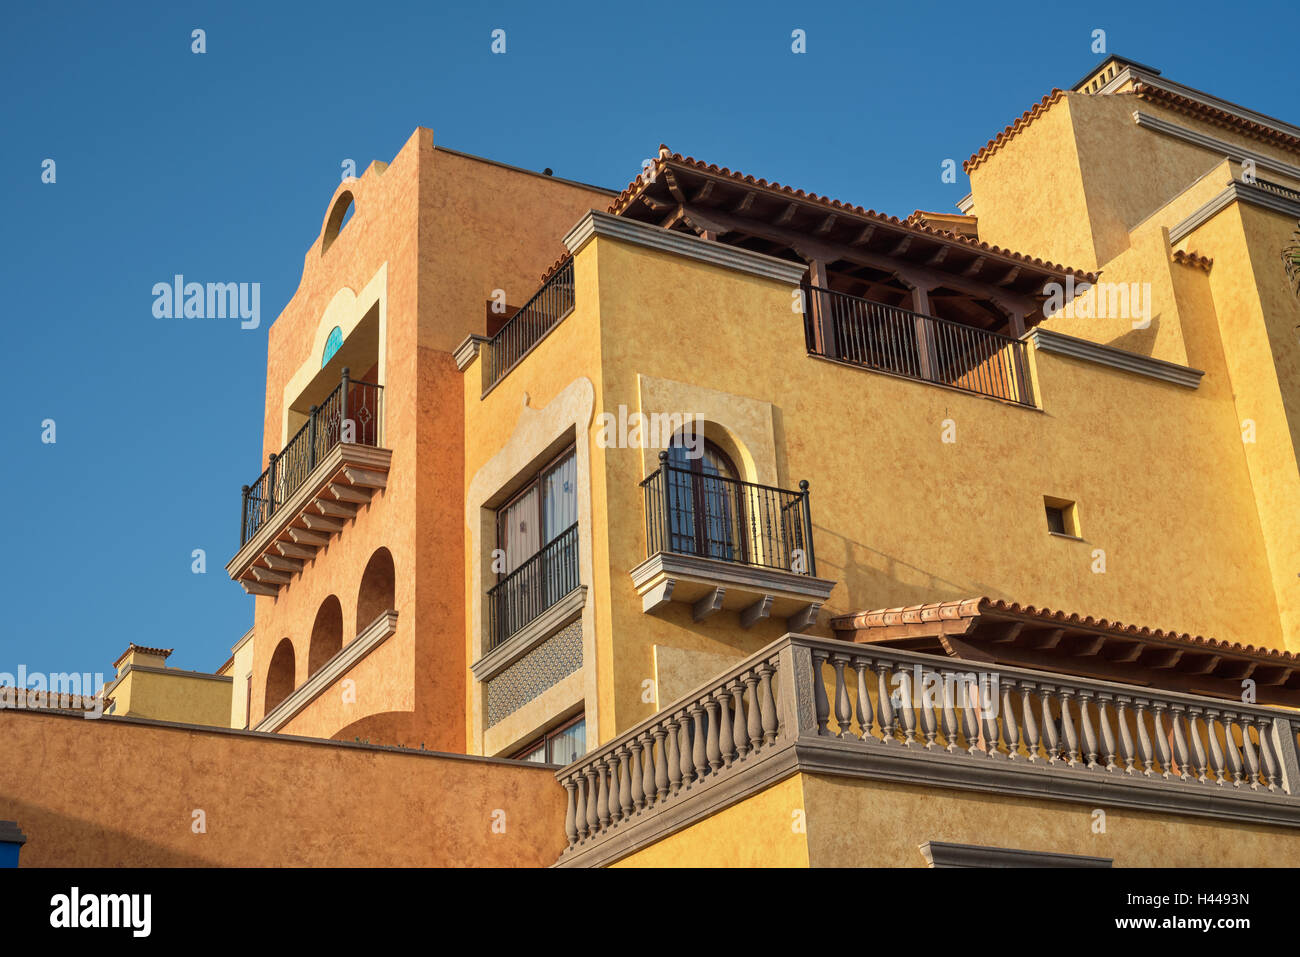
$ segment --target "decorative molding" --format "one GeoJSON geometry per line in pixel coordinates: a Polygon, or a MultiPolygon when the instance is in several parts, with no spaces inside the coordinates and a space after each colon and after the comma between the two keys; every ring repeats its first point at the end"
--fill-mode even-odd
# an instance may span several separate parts
{"type": "Polygon", "coordinates": [[[542,643],[580,615],[586,603],[587,586],[579,585],[536,618],[472,665],[471,670],[476,680],[482,682],[494,676],[542,643]]]}
{"type": "Polygon", "coordinates": [[[452,354],[458,370],[462,372],[478,357],[482,346],[492,340],[487,337],[478,334],[470,333],[457,347],[452,354]]]}
{"type": "Polygon", "coordinates": [[[258,722],[253,730],[261,732],[274,732],[284,725],[395,632],[398,614],[394,609],[380,614],[373,622],[352,641],[328,660],[319,670],[258,722]]]}
{"type": "Polygon", "coordinates": [[[1197,388],[1205,372],[1159,359],[1135,354],[1114,347],[1093,342],[1046,329],[1040,326],[1029,331],[1024,338],[1032,342],[1037,350],[1092,362],[1122,371],[1141,375],[1193,389],[1197,388]]]}
{"type": "Polygon", "coordinates": [[[928,841],[918,847],[930,868],[971,867],[1053,868],[1069,867],[1108,868],[1113,866],[1113,859],[1055,852],[1039,851],[928,841]]]}
{"type": "Polygon", "coordinates": [[[563,239],[567,249],[576,254],[594,237],[610,238],[706,263],[795,285],[800,283],[807,267],[802,264],[750,251],[594,210],[589,210],[563,239]]]}
{"type": "Polygon", "coordinates": [[[1300,180],[1300,167],[1255,151],[1177,124],[1140,110],[1134,110],[1134,122],[1140,127],[1176,138],[1227,157],[1239,163],[1245,160],[1252,160],[1258,169],[1267,170],[1300,180]]]}
{"type": "Polygon", "coordinates": [[[1300,128],[1225,100],[1165,78],[1156,70],[1144,68],[1137,64],[1129,63],[1123,65],[1116,75],[1096,91],[1097,96],[1112,93],[1129,81],[1186,98],[1200,106],[1230,114],[1236,119],[1266,127],[1285,136],[1300,137],[1300,128]]]}
{"type": "Polygon", "coordinates": [[[1171,244],[1178,243],[1235,201],[1240,201],[1279,213],[1293,219],[1300,219],[1300,203],[1255,185],[1234,181],[1218,194],[1169,230],[1169,240],[1171,244]]]}
{"type": "Polygon", "coordinates": [[[735,586],[740,589],[768,594],[784,595],[825,602],[837,582],[785,571],[683,554],[660,552],[637,565],[631,572],[633,583],[639,590],[660,575],[669,579],[687,579],[715,583],[720,587],[735,586]]]}

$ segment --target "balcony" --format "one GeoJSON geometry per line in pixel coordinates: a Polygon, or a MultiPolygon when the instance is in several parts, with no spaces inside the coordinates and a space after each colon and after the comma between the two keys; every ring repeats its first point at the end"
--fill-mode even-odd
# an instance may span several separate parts
{"type": "Polygon", "coordinates": [[[953,388],[1030,407],[1035,406],[1025,342],[1001,334],[816,287],[806,287],[810,308],[805,311],[806,342],[809,353],[871,370],[953,388]]]}
{"type": "MultiPolygon", "coordinates": [[[[1040,671],[920,654],[887,647],[788,634],[556,774],[567,795],[565,867],[609,864],[800,772],[1073,803],[1086,808],[1117,807],[1201,818],[1228,828],[1256,825],[1300,827],[1300,757],[1294,711],[1040,671]]],[[[835,826],[842,807],[808,808],[808,814],[826,814],[824,826],[835,826]]]]}
{"type": "Polygon", "coordinates": [[[694,620],[701,622],[724,608],[738,612],[741,625],[747,628],[768,617],[785,618],[792,630],[810,627],[835,583],[817,577],[808,484],[803,481],[798,492],[697,472],[669,464],[668,453],[660,452],[660,468],[641,483],[645,502],[647,559],[631,571],[633,581],[643,601],[643,612],[656,612],[674,601],[690,603],[694,620]]]}
{"type": "Polygon", "coordinates": [[[575,297],[573,261],[570,257],[545,283],[537,293],[506,322],[498,332],[485,343],[486,357],[484,396],[490,391],[575,308],[575,297]]]}
{"type": "Polygon", "coordinates": [[[489,625],[488,652],[493,651],[537,620],[579,588],[578,527],[576,522],[487,592],[489,625]]]}
{"type": "Polygon", "coordinates": [[[229,574],[251,594],[273,596],[323,547],[376,491],[385,488],[391,453],[381,447],[383,386],[350,380],[348,368],[343,368],[341,381],[320,405],[311,407],[307,420],[278,455],[270,454],[267,468],[252,485],[243,487],[241,495],[240,550],[226,567],[229,574]]]}

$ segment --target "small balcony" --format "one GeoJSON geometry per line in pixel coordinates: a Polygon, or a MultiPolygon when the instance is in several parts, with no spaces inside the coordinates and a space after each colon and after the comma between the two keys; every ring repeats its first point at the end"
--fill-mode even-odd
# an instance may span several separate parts
{"type": "Polygon", "coordinates": [[[793,631],[810,627],[835,583],[817,577],[808,482],[802,482],[798,492],[695,471],[670,464],[667,452],[660,454],[660,468],[641,483],[645,501],[647,559],[631,572],[646,613],[656,612],[674,601],[690,603],[694,620],[699,622],[724,609],[735,610],[746,629],[764,618],[785,618],[793,631]]]}
{"type": "Polygon", "coordinates": [[[575,308],[574,269],[571,257],[548,279],[534,296],[522,307],[485,344],[484,396],[490,391],[539,343],[575,308]]]}
{"type": "Polygon", "coordinates": [[[307,420],[279,454],[270,454],[267,468],[252,485],[241,488],[240,550],[227,566],[227,572],[251,594],[273,596],[351,519],[376,491],[385,488],[391,453],[381,447],[383,386],[372,383],[352,381],[345,367],[340,382],[320,405],[311,407],[307,420]]]}
{"type": "Polygon", "coordinates": [[[1033,408],[1035,404],[1025,342],[995,332],[816,287],[806,287],[809,308],[805,311],[806,342],[809,353],[879,372],[952,388],[1033,408]]]}
{"type": "Polygon", "coordinates": [[[489,628],[487,651],[491,652],[541,618],[579,589],[578,528],[576,522],[503,579],[487,593],[489,628]]]}

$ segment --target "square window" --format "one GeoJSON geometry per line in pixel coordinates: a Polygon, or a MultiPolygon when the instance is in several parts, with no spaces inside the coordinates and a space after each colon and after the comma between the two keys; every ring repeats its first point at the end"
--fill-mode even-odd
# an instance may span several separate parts
{"type": "Polygon", "coordinates": [[[1049,533],[1074,538],[1081,538],[1078,516],[1077,504],[1072,501],[1048,496],[1044,496],[1044,507],[1049,533]]]}

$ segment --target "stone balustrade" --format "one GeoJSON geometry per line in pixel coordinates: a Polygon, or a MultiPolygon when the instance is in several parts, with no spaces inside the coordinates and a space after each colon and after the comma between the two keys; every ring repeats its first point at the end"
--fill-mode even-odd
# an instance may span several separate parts
{"type": "Polygon", "coordinates": [[[566,850],[559,863],[607,863],[800,770],[1096,803],[1300,827],[1300,764],[1294,711],[802,635],[789,634],[556,774],[567,793],[566,850]]]}

